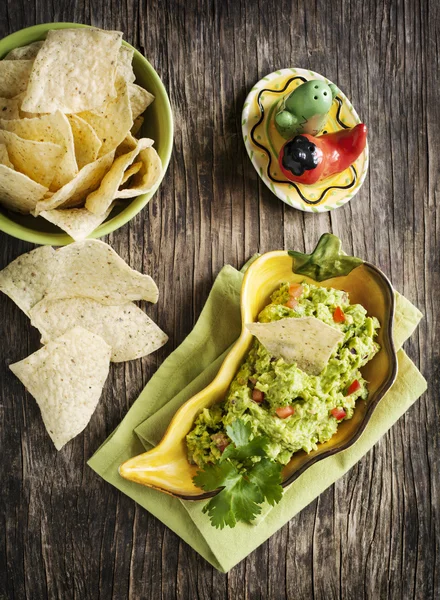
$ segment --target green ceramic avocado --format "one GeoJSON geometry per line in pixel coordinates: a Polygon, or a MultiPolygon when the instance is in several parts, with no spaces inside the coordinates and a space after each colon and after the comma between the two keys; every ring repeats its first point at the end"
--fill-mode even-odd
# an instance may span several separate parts
{"type": "Polygon", "coordinates": [[[325,125],[328,113],[331,107],[332,103],[338,92],[338,88],[333,84],[328,85],[323,80],[311,80],[300,85],[292,92],[283,99],[280,109],[275,116],[275,124],[278,131],[285,139],[290,139],[299,134],[306,133],[316,136],[322,130],[325,125]]]}

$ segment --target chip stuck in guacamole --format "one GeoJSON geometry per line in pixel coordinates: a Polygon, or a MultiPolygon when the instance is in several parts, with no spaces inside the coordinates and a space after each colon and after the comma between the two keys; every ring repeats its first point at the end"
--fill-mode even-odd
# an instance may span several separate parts
{"type": "MultiPolygon", "coordinates": [[[[288,463],[293,453],[302,450],[309,452],[317,448],[317,444],[327,441],[334,435],[340,421],[351,418],[357,401],[368,397],[367,383],[359,371],[380,349],[374,338],[380,325],[376,318],[367,316],[366,310],[360,304],[350,304],[347,292],[306,283],[290,285],[286,282],[271,296],[271,302],[261,312],[258,319],[261,324],[296,319],[314,318],[318,332],[320,324],[324,332],[330,328],[340,337],[322,370],[315,375],[300,369],[297,362],[287,362],[277,354],[269,351],[270,344],[266,342],[267,348],[256,338],[247,356],[231,384],[224,402],[203,410],[196,420],[193,430],[187,435],[188,459],[202,468],[221,459],[224,451],[231,442],[226,429],[239,419],[251,428],[252,436],[265,436],[269,440],[265,450],[268,458],[283,465],[288,463]]],[[[309,340],[298,336],[297,340],[285,342],[285,346],[295,342],[299,347],[306,348],[309,340]]]]}

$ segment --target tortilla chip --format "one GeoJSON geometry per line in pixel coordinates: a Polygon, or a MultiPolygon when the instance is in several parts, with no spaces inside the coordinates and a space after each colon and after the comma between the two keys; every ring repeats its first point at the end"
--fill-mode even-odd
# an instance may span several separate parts
{"type": "Polygon", "coordinates": [[[4,144],[0,144],[0,164],[8,167],[14,171],[14,167],[9,158],[6,145],[4,144]]]}
{"type": "Polygon", "coordinates": [[[75,327],[20,362],[10,365],[11,371],[17,376],[37,402],[46,428],[55,446],[59,450],[70,440],[84,430],[93,414],[102,392],[109,370],[111,348],[102,338],[80,327],[75,327]]]}
{"type": "Polygon", "coordinates": [[[314,317],[306,317],[304,318],[287,318],[267,323],[256,323],[246,324],[247,329],[256,337],[271,355],[282,359],[289,364],[296,363],[299,368],[310,375],[319,375],[328,363],[330,357],[339,343],[344,339],[344,334],[337,329],[326,324],[322,321],[314,317]]]}
{"type": "Polygon", "coordinates": [[[44,41],[37,41],[29,44],[25,46],[12,49],[5,57],[6,60],[34,60],[39,50],[43,46],[44,41]]]}
{"type": "Polygon", "coordinates": [[[101,156],[115,149],[122,142],[129,132],[133,124],[131,114],[130,103],[127,89],[127,85],[124,79],[119,78],[116,83],[117,96],[111,99],[98,109],[91,111],[81,112],[78,116],[87,122],[91,126],[102,143],[98,156],[101,156]]]}
{"type": "Polygon", "coordinates": [[[122,362],[136,359],[154,352],[167,342],[168,337],[141,309],[131,302],[122,305],[112,306],[105,305],[88,298],[72,298],[61,300],[49,301],[43,300],[31,310],[31,324],[38,329],[42,335],[41,342],[45,344],[58,337],[71,328],[80,325],[90,331],[102,337],[112,349],[111,362],[122,362]]]}
{"type": "Polygon", "coordinates": [[[143,150],[139,154],[142,164],[142,166],[138,173],[134,175],[126,185],[127,186],[119,190],[114,198],[130,198],[151,191],[162,175],[162,163],[160,158],[155,149],[151,146],[143,150]]]}
{"type": "Polygon", "coordinates": [[[142,116],[138,116],[134,121],[134,123],[131,129],[131,134],[135,137],[140,130],[144,122],[144,117],[142,116]]]}
{"type": "Polygon", "coordinates": [[[121,185],[125,184],[133,175],[139,172],[139,171],[142,167],[142,163],[140,160],[139,162],[133,163],[124,173],[121,181],[121,185]]]}
{"type": "MultiPolygon", "coordinates": [[[[75,113],[92,109],[103,104],[116,93],[114,84],[119,50],[121,46],[122,32],[105,31],[94,28],[79,28],[75,29],[49,30],[44,43],[35,58],[22,108],[25,111],[37,113],[50,113],[59,110],[65,113],[75,113]]],[[[8,61],[15,64],[25,61],[8,61]]]]}
{"type": "Polygon", "coordinates": [[[133,69],[132,62],[134,53],[134,49],[126,46],[125,45],[121,45],[118,56],[117,69],[117,75],[123,77],[127,83],[133,83],[136,78],[133,69]]]}
{"type": "Polygon", "coordinates": [[[20,119],[20,109],[22,98],[21,94],[12,98],[0,98],[0,118],[5,119],[20,119]]]}
{"type": "Polygon", "coordinates": [[[50,142],[58,145],[62,147],[64,152],[56,167],[50,188],[55,191],[73,179],[78,172],[78,167],[76,162],[73,136],[71,127],[68,119],[62,112],[58,111],[54,113],[40,116],[31,119],[7,120],[0,119],[0,128],[13,133],[24,139],[42,142],[50,142]]]}
{"type": "Polygon", "coordinates": [[[88,194],[98,188],[103,177],[110,167],[113,162],[114,154],[114,150],[96,161],[85,166],[79,171],[75,178],[64,186],[50,197],[42,200],[38,202],[33,213],[36,216],[45,210],[51,210],[58,207],[67,208],[75,207],[82,205],[88,194]]]}
{"type": "Polygon", "coordinates": [[[118,304],[123,304],[129,301],[146,300],[153,303],[157,302],[158,296],[158,289],[153,279],[130,268],[125,262],[109,245],[97,240],[86,240],[68,245],[57,251],[57,267],[45,299],[53,299],[77,297],[83,297],[90,298],[107,305],[118,304]]]}
{"type": "Polygon", "coordinates": [[[48,288],[56,266],[56,251],[50,246],[41,246],[30,252],[22,255],[13,261],[0,272],[0,290],[11,298],[28,317],[30,309],[42,300],[48,288]]]}
{"type": "Polygon", "coordinates": [[[85,239],[102,223],[106,220],[114,205],[111,205],[103,215],[95,215],[84,208],[62,209],[56,209],[48,211],[41,211],[40,216],[64,230],[71,237],[76,241],[80,241],[85,239]]]}
{"type": "Polygon", "coordinates": [[[155,100],[155,96],[143,88],[135,84],[129,84],[128,86],[129,96],[132,114],[133,121],[144,112],[149,105],[155,100]]]}
{"type": "Polygon", "coordinates": [[[131,165],[134,160],[142,150],[154,144],[153,140],[147,138],[143,138],[139,140],[135,149],[128,153],[120,156],[115,160],[107,174],[103,178],[99,188],[88,196],[85,205],[88,210],[96,215],[103,214],[108,208],[118,193],[118,189],[122,182],[125,170],[131,165]]]}
{"type": "Polygon", "coordinates": [[[73,114],[68,116],[73,134],[75,152],[78,168],[81,169],[87,164],[94,162],[97,158],[102,144],[92,127],[85,121],[78,116],[73,114]]]}
{"type": "Polygon", "coordinates": [[[10,99],[18,95],[26,90],[33,64],[33,60],[0,60],[0,97],[10,99]]]}
{"type": "Polygon", "coordinates": [[[138,139],[136,138],[129,132],[122,142],[119,145],[116,149],[115,158],[117,158],[122,155],[128,153],[137,147],[138,143],[138,139]]]}
{"type": "Polygon", "coordinates": [[[29,178],[45,187],[49,188],[52,181],[58,165],[63,155],[63,149],[60,145],[49,142],[41,142],[24,139],[13,133],[8,131],[0,130],[0,142],[6,145],[9,157],[15,168],[15,169],[28,176],[29,178]]]}
{"type": "MultiPolygon", "coordinates": [[[[42,116],[41,115],[41,113],[36,113],[28,112],[21,110],[21,105],[20,103],[19,118],[25,119],[24,118],[31,119],[42,116]]],[[[24,94],[22,94],[18,97],[23,98],[24,96],[24,94]]]]}
{"type": "Polygon", "coordinates": [[[4,164],[0,164],[0,204],[10,210],[24,214],[28,214],[34,210],[39,200],[43,198],[49,189],[34,181],[25,175],[4,164]]]}

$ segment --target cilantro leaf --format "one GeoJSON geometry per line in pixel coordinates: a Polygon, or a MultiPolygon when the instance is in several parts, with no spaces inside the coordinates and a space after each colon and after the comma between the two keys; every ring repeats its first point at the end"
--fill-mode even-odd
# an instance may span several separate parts
{"type": "Polygon", "coordinates": [[[220,463],[209,464],[205,466],[203,471],[198,471],[193,480],[196,485],[206,491],[212,491],[224,486],[232,484],[242,477],[234,464],[229,461],[224,461],[220,463]]]}
{"type": "Polygon", "coordinates": [[[223,489],[206,504],[203,509],[203,513],[207,513],[209,515],[212,525],[217,528],[222,529],[226,526],[233,528],[236,524],[236,518],[232,507],[230,490],[226,491],[223,489]]]}
{"type": "Polygon", "coordinates": [[[228,445],[224,451],[221,460],[228,458],[237,460],[238,462],[242,462],[253,457],[262,457],[266,456],[266,451],[267,439],[263,436],[258,436],[246,444],[236,447],[232,444],[228,445]]]}
{"type": "Polygon", "coordinates": [[[258,504],[262,502],[261,495],[257,487],[250,483],[243,477],[230,486],[224,488],[204,506],[203,512],[208,514],[211,520],[211,524],[217,528],[223,529],[226,525],[230,527],[234,527],[237,521],[250,522],[262,511],[258,504]]]}
{"type": "Polygon", "coordinates": [[[266,455],[267,438],[263,436],[257,436],[250,440],[252,432],[252,428],[250,423],[246,423],[240,419],[236,419],[232,424],[226,427],[226,431],[233,443],[227,446],[223,453],[221,460],[228,458],[237,460],[239,462],[243,462],[247,459],[253,457],[262,457],[266,455]]]}
{"type": "Polygon", "coordinates": [[[257,488],[243,477],[234,487],[233,492],[231,495],[232,505],[237,521],[251,522],[261,511],[260,505],[263,500],[259,491],[257,488]]]}
{"type": "Polygon", "coordinates": [[[282,498],[281,475],[281,465],[266,458],[264,458],[255,464],[248,474],[249,481],[255,485],[259,490],[264,499],[272,506],[279,502],[282,498]]]}
{"type": "Polygon", "coordinates": [[[212,491],[222,488],[203,508],[203,513],[208,513],[212,525],[221,529],[226,526],[234,527],[238,521],[251,522],[261,511],[260,505],[266,500],[271,506],[280,501],[282,496],[281,477],[282,465],[270,459],[267,455],[267,445],[269,441],[266,436],[257,436],[250,440],[252,429],[250,424],[238,419],[226,428],[227,432],[233,443],[226,447],[219,462],[207,465],[197,473],[193,480],[196,485],[206,491],[212,491]]]}
{"type": "Polygon", "coordinates": [[[228,435],[237,448],[248,443],[252,432],[252,429],[250,423],[245,423],[242,419],[236,419],[231,425],[226,426],[226,431],[228,435]]]}

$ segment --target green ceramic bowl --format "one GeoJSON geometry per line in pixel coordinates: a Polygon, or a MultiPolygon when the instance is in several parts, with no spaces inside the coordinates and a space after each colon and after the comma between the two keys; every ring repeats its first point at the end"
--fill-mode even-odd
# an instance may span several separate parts
{"type": "MultiPolygon", "coordinates": [[[[108,219],[94,231],[91,237],[99,238],[121,227],[136,215],[149,201],[159,186],[169,163],[172,149],[173,135],[173,119],[168,95],[158,75],[149,62],[134,48],[133,66],[137,84],[147,89],[155,96],[155,100],[147,110],[147,116],[140,133],[146,137],[150,137],[155,140],[155,147],[163,163],[163,173],[161,178],[153,189],[148,193],[134,198],[131,202],[115,207],[108,219]]],[[[42,245],[65,245],[72,242],[71,238],[57,227],[46,221],[41,217],[35,218],[30,215],[21,215],[4,209],[0,207],[0,230],[20,239],[42,245]]],[[[46,23],[27,28],[13,33],[0,41],[0,60],[11,50],[45,38],[47,31],[54,29],[74,28],[88,26],[75,23],[46,23]]],[[[132,47],[124,41],[125,46],[132,47]]]]}

